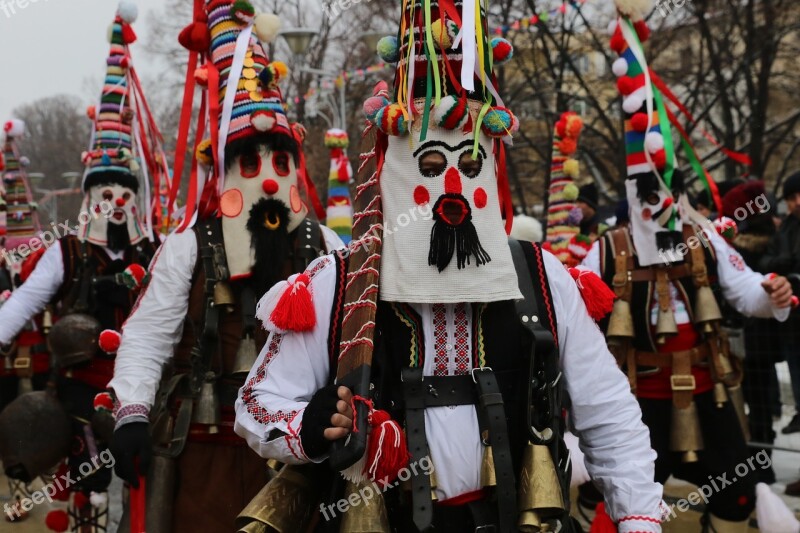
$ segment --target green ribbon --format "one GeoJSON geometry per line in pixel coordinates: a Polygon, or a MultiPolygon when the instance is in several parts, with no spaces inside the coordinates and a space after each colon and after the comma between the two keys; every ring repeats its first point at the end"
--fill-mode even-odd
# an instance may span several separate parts
{"type": "Polygon", "coordinates": [[[474,142],[473,146],[472,159],[475,160],[477,159],[479,150],[479,136],[481,129],[481,125],[483,121],[486,114],[491,106],[489,102],[484,103],[479,113],[478,117],[474,126],[474,142]]]}

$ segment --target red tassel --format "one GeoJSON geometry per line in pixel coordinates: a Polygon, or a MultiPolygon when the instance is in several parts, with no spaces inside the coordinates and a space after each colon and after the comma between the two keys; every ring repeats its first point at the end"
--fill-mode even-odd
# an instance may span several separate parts
{"type": "Polygon", "coordinates": [[[596,511],[596,515],[590,527],[590,533],[617,533],[617,528],[608,514],[606,513],[604,503],[597,503],[596,511]]]}
{"type": "Polygon", "coordinates": [[[122,25],[122,39],[124,44],[131,44],[136,41],[137,37],[133,29],[130,24],[124,23],[122,25]]]}
{"type": "Polygon", "coordinates": [[[285,331],[310,331],[316,324],[315,310],[308,286],[310,282],[308,275],[300,273],[289,285],[280,298],[270,317],[271,322],[278,328],[285,331]]]}
{"type": "Polygon", "coordinates": [[[60,533],[67,531],[69,527],[69,517],[66,511],[62,510],[53,510],[46,515],[45,524],[48,529],[60,533]]]}
{"type": "Polygon", "coordinates": [[[369,436],[365,467],[365,474],[373,481],[378,482],[383,486],[390,484],[397,478],[401,470],[407,467],[409,460],[409,455],[405,435],[399,424],[391,418],[387,411],[380,410],[373,410],[369,416],[369,422],[372,430],[369,436]]]}
{"type": "Polygon", "coordinates": [[[615,295],[602,280],[602,279],[593,272],[589,270],[577,268],[570,268],[569,271],[576,283],[587,308],[588,313],[595,321],[599,321],[612,311],[615,295]]]}

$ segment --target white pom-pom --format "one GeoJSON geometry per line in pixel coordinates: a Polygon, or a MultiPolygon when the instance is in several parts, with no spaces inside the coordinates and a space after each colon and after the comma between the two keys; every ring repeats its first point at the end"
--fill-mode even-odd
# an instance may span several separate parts
{"type": "Polygon", "coordinates": [[[24,168],[29,166],[30,162],[29,158],[25,156],[20,156],[19,161],[20,166],[24,168]]]}
{"type": "MultiPolygon", "coordinates": [[[[433,113],[435,124],[441,126],[447,115],[450,110],[456,107],[459,103],[457,98],[452,95],[448,95],[441,98],[439,105],[434,108],[433,113]]],[[[463,128],[467,121],[469,114],[465,112],[463,117],[459,121],[457,128],[463,128]]]]}
{"type": "Polygon", "coordinates": [[[280,19],[277,15],[269,13],[263,13],[256,16],[254,22],[254,30],[260,41],[267,43],[273,42],[277,36],[280,29],[281,23],[280,19]]]}
{"type": "Polygon", "coordinates": [[[95,492],[91,492],[90,497],[90,502],[93,507],[99,509],[103,508],[107,505],[108,499],[107,493],[103,492],[101,493],[95,492]]]}
{"type": "Polygon", "coordinates": [[[756,487],[756,512],[759,530],[774,533],[800,533],[800,523],[789,508],[785,504],[782,499],[772,492],[768,485],[759,482],[756,487]]]}
{"type": "Polygon", "coordinates": [[[256,111],[251,117],[251,123],[255,129],[261,132],[266,132],[272,129],[275,124],[276,120],[274,116],[264,111],[256,111]]]}
{"type": "Polygon", "coordinates": [[[541,242],[543,238],[542,224],[537,219],[524,215],[515,215],[513,221],[511,235],[512,238],[522,241],[533,242],[541,242]]]}
{"type": "Polygon", "coordinates": [[[652,154],[664,148],[664,139],[661,133],[655,132],[648,132],[645,138],[645,146],[648,152],[652,154]]]}
{"type": "Polygon", "coordinates": [[[612,65],[612,71],[616,77],[620,77],[626,75],[628,71],[628,64],[625,58],[619,57],[612,65]]]}
{"type": "Polygon", "coordinates": [[[644,19],[649,14],[653,7],[652,0],[615,0],[616,5],[619,12],[628,17],[634,22],[644,19]]]}
{"type": "Polygon", "coordinates": [[[117,12],[124,22],[131,24],[135,22],[138,17],[138,7],[133,1],[129,0],[121,0],[117,12]]]}
{"type": "Polygon", "coordinates": [[[17,119],[11,119],[5,123],[3,128],[6,133],[7,137],[18,137],[22,136],[25,132],[25,125],[24,121],[17,119]]]}
{"type": "Polygon", "coordinates": [[[644,88],[635,91],[626,97],[624,98],[622,107],[625,112],[629,114],[633,114],[642,108],[645,100],[644,88]]]}
{"type": "Polygon", "coordinates": [[[610,21],[607,27],[607,31],[608,35],[613,35],[616,30],[618,23],[617,19],[615,18],[610,21]]]}

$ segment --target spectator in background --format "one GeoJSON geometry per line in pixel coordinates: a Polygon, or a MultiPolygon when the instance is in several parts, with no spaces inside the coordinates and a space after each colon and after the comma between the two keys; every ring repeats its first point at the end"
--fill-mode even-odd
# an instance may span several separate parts
{"type": "MultiPolygon", "coordinates": [[[[772,407],[778,399],[779,392],[775,363],[782,360],[779,333],[780,324],[775,319],[745,318],[738,315],[736,322],[744,327],[744,354],[737,353],[732,343],[732,352],[738,356],[744,355],[744,377],[742,385],[745,399],[749,407],[748,420],[751,441],[773,444],[776,434],[772,426],[772,407]]],[[[751,269],[758,271],[759,260],[766,251],[777,230],[772,219],[773,204],[768,203],[763,181],[751,181],[732,188],[722,199],[724,216],[737,220],[738,232],[731,243],[751,269]]],[[[775,483],[775,473],[771,466],[758,472],[759,481],[769,484],[775,483]]],[[[753,448],[751,456],[759,453],[762,448],[753,448]]],[[[771,450],[764,451],[771,456],[771,450]]]]}
{"type": "Polygon", "coordinates": [[[591,237],[593,239],[598,237],[600,221],[597,213],[598,205],[598,192],[595,183],[590,183],[580,187],[578,197],[575,205],[581,209],[583,217],[580,223],[580,234],[591,237]]]}
{"type": "MultiPolygon", "coordinates": [[[[713,220],[717,218],[716,206],[710,196],[708,190],[703,189],[692,198],[692,203],[696,211],[707,218],[713,220]]],[[[717,187],[720,198],[723,198],[729,191],[738,186],[746,182],[742,179],[725,180],[717,184],[717,187]]]]}
{"type": "MultiPolygon", "coordinates": [[[[788,209],[788,214],[780,226],[767,251],[762,257],[759,265],[762,272],[774,272],[788,277],[792,281],[795,293],[800,293],[800,287],[797,282],[800,271],[800,172],[796,172],[786,180],[783,186],[783,197],[788,209]]],[[[800,313],[794,311],[786,322],[781,325],[779,335],[783,354],[789,366],[796,412],[789,424],[781,430],[783,434],[800,433],[800,313]]]]}

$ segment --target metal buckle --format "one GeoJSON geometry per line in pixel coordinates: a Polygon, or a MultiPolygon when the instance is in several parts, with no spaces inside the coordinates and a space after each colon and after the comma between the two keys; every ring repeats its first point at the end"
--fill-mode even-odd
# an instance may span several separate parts
{"type": "Polygon", "coordinates": [[[489,525],[484,525],[476,527],[474,530],[475,533],[494,533],[496,530],[496,526],[492,524],[487,524],[489,525]]]}
{"type": "Polygon", "coordinates": [[[481,367],[477,368],[473,368],[470,372],[473,380],[473,382],[477,384],[477,379],[475,376],[475,372],[486,371],[493,371],[491,367],[481,367]]]}
{"type": "Polygon", "coordinates": [[[17,357],[14,361],[14,369],[27,369],[31,367],[31,358],[27,357],[17,357]]]}
{"type": "Polygon", "coordinates": [[[671,389],[674,391],[693,391],[696,387],[696,383],[694,375],[670,375],[671,389]]]}

